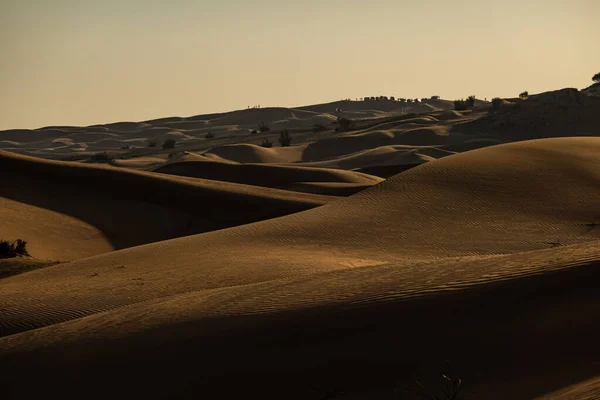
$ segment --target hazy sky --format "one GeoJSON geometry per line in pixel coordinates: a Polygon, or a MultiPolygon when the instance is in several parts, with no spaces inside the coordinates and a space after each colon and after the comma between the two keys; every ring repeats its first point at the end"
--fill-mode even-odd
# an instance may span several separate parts
{"type": "Polygon", "coordinates": [[[365,96],[422,97],[436,95],[451,99],[474,94],[481,98],[514,96],[524,90],[533,93],[565,87],[583,88],[591,84],[591,76],[600,70],[600,0],[452,0],[342,0],[169,0],[0,0],[0,129],[33,128],[50,125],[84,125],[121,121],[133,121],[170,116],[183,116],[245,108],[249,105],[274,106],[297,106],[365,96]]]}

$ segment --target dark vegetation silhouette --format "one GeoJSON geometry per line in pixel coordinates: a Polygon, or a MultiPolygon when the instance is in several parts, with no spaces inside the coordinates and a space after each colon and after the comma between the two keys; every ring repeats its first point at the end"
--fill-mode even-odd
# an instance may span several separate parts
{"type": "Polygon", "coordinates": [[[525,91],[519,94],[520,99],[521,98],[525,98],[529,96],[528,91],[525,91]]]}
{"type": "Polygon", "coordinates": [[[264,138],[260,146],[266,148],[270,148],[274,145],[273,144],[268,138],[264,138]]]}
{"type": "Polygon", "coordinates": [[[491,102],[493,111],[496,111],[500,109],[502,105],[502,99],[498,97],[494,97],[491,102]]]}
{"type": "Polygon", "coordinates": [[[165,149],[171,149],[175,147],[176,143],[177,142],[173,139],[166,139],[162,145],[162,148],[165,149]]]}
{"type": "MultiPolygon", "coordinates": [[[[421,395],[424,400],[459,400],[463,398],[461,394],[462,392],[462,381],[460,378],[456,377],[451,373],[441,373],[443,380],[441,388],[434,391],[428,389],[418,381],[416,382],[421,391],[421,395]]],[[[446,362],[447,366],[450,371],[452,370],[450,363],[446,362]]]]}
{"type": "Polygon", "coordinates": [[[262,120],[258,126],[258,130],[261,132],[266,132],[270,131],[270,127],[269,126],[266,122],[263,121],[262,120]]]}
{"type": "Polygon", "coordinates": [[[455,100],[454,103],[454,109],[459,111],[462,110],[466,110],[474,106],[475,101],[476,97],[474,95],[470,95],[465,101],[465,99],[455,100]]]}
{"type": "Polygon", "coordinates": [[[0,240],[0,259],[5,258],[12,258],[20,256],[30,256],[26,248],[27,242],[21,239],[17,239],[14,241],[0,240]]]}
{"type": "Polygon", "coordinates": [[[337,122],[338,126],[335,131],[341,132],[345,132],[354,129],[354,122],[350,119],[343,117],[338,117],[337,122]]]}
{"type": "Polygon", "coordinates": [[[174,152],[170,152],[168,156],[169,159],[175,158],[181,156],[182,156],[186,153],[182,151],[172,151],[174,152]]]}
{"type": "Polygon", "coordinates": [[[321,132],[326,130],[327,129],[325,125],[321,123],[316,123],[313,127],[313,132],[321,132]]]}
{"type": "Polygon", "coordinates": [[[214,138],[215,137],[213,133],[209,132],[205,134],[205,138],[208,139],[214,138]]]}
{"type": "Polygon", "coordinates": [[[90,156],[90,161],[96,163],[109,162],[113,160],[115,158],[106,152],[101,152],[103,153],[97,153],[90,156]]]}
{"type": "Polygon", "coordinates": [[[592,79],[596,84],[600,84],[600,72],[598,73],[596,73],[592,78],[592,79]]]}
{"type": "Polygon", "coordinates": [[[286,147],[290,146],[292,138],[287,129],[285,129],[279,133],[279,142],[281,146],[282,147],[286,147]]]}
{"type": "Polygon", "coordinates": [[[156,140],[150,140],[148,143],[148,147],[154,148],[152,147],[157,147],[158,143],[156,140]]]}

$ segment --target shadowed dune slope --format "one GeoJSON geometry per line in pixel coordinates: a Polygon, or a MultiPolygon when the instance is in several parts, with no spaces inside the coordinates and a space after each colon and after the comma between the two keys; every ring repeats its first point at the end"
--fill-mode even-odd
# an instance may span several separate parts
{"type": "Polygon", "coordinates": [[[391,390],[399,380],[412,384],[415,370],[436,368],[445,359],[455,360],[478,398],[534,398],[594,375],[598,321],[592,316],[600,310],[598,263],[600,259],[600,208],[596,207],[600,192],[600,138],[562,138],[506,144],[449,156],[411,169],[354,196],[308,211],[244,226],[140,246],[27,273],[0,281],[1,328],[0,355],[12,366],[3,378],[23,398],[33,398],[40,389],[74,398],[80,389],[93,383],[97,372],[109,370],[110,379],[92,395],[99,398],[122,384],[126,393],[158,398],[188,398],[218,387],[224,397],[245,392],[277,399],[286,387],[286,398],[323,398],[311,391],[316,387],[345,387],[378,399],[377,390],[391,390]],[[75,377],[67,388],[51,379],[62,374],[75,377]],[[24,379],[44,382],[45,386],[20,385],[24,379]],[[139,378],[153,385],[133,385],[139,378]],[[577,358],[577,368],[564,369],[577,358]]]}
{"type": "Polygon", "coordinates": [[[244,184],[277,188],[285,187],[300,182],[344,183],[358,185],[366,187],[379,183],[383,179],[357,172],[320,168],[314,168],[295,166],[263,165],[259,164],[233,164],[220,162],[202,161],[187,161],[168,164],[152,171],[158,173],[240,183],[244,184]]]}
{"type": "Polygon", "coordinates": [[[331,199],[326,197],[216,181],[174,177],[102,166],[42,160],[0,151],[0,167],[5,173],[0,190],[0,216],[2,220],[0,227],[0,237],[9,239],[22,238],[28,241],[33,257],[56,260],[73,260],[116,249],[272,218],[322,205],[331,199]]]}

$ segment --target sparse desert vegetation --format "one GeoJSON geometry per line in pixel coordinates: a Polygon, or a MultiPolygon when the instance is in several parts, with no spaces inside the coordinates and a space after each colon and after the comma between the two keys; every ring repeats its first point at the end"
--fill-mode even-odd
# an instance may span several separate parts
{"type": "Polygon", "coordinates": [[[279,142],[281,147],[285,147],[290,146],[292,139],[292,138],[288,130],[286,129],[285,129],[281,131],[279,135],[279,142]]]}
{"type": "Polygon", "coordinates": [[[177,142],[173,139],[167,139],[163,142],[162,147],[164,149],[171,149],[175,147],[176,143],[177,142]]]}
{"type": "Polygon", "coordinates": [[[273,144],[268,138],[264,138],[261,143],[261,147],[267,148],[271,148],[273,145],[273,144]]]}
{"type": "Polygon", "coordinates": [[[594,83],[599,84],[600,84],[600,72],[593,75],[592,79],[594,83]]]}
{"type": "Polygon", "coordinates": [[[270,131],[270,127],[267,122],[261,121],[259,125],[258,126],[258,131],[262,133],[264,132],[268,132],[270,131]]]}
{"type": "Polygon", "coordinates": [[[21,239],[17,239],[13,241],[4,240],[0,240],[0,259],[5,258],[11,258],[21,256],[30,256],[26,248],[27,242],[21,239]]]}
{"type": "Polygon", "coordinates": [[[498,97],[496,97],[491,100],[492,108],[493,111],[496,111],[500,109],[502,105],[502,99],[498,97]]]}
{"type": "Polygon", "coordinates": [[[352,130],[354,127],[354,122],[350,119],[343,117],[338,117],[337,122],[338,126],[336,129],[336,131],[346,132],[352,130]]]}
{"type": "Polygon", "coordinates": [[[95,163],[106,163],[111,161],[115,158],[113,156],[106,152],[100,152],[102,153],[97,153],[90,156],[89,161],[95,163]]]}
{"type": "Polygon", "coordinates": [[[328,128],[322,123],[316,123],[313,127],[313,132],[322,132],[326,130],[328,128]]]}
{"type": "Polygon", "coordinates": [[[455,100],[454,103],[454,109],[458,111],[465,110],[466,110],[473,107],[475,103],[476,98],[473,94],[465,99],[455,100]]]}

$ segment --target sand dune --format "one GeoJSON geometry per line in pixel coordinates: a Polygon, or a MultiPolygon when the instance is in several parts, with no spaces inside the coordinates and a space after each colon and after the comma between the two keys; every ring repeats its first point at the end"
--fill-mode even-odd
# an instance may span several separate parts
{"type": "Polygon", "coordinates": [[[321,398],[311,391],[341,386],[374,398],[399,384],[414,384],[413,372],[433,373],[444,359],[454,359],[475,398],[533,398],[583,380],[597,360],[597,319],[600,303],[597,293],[600,232],[594,228],[600,217],[597,201],[600,190],[600,138],[559,138],[498,145],[438,159],[402,173],[356,195],[307,211],[243,226],[136,247],[22,274],[1,281],[0,306],[5,310],[0,325],[6,337],[0,339],[0,355],[12,365],[4,380],[25,399],[42,391],[73,397],[94,383],[100,370],[105,382],[90,395],[100,398],[123,383],[122,396],[185,398],[218,389],[221,397],[231,398],[242,393],[260,394],[264,398],[321,398]],[[66,387],[54,374],[74,377],[66,387]],[[39,385],[22,385],[23,379],[37,381],[39,385]],[[133,387],[139,379],[153,384],[133,387]],[[578,365],[567,373],[563,365],[578,365]]]}
{"type": "Polygon", "coordinates": [[[0,228],[0,237],[24,238],[30,242],[32,255],[38,258],[63,261],[81,258],[113,250],[275,217],[315,207],[329,201],[327,197],[214,181],[173,177],[108,167],[42,160],[0,151],[0,168],[11,173],[6,175],[0,188],[0,212],[3,222],[0,228]]]}
{"type": "Polygon", "coordinates": [[[209,157],[216,156],[231,161],[243,163],[294,163],[302,160],[302,153],[307,145],[301,145],[288,147],[264,148],[256,145],[244,144],[236,144],[234,145],[228,145],[217,147],[202,155],[209,157]]]}
{"type": "Polygon", "coordinates": [[[259,186],[290,189],[292,184],[303,183],[336,183],[351,184],[355,188],[365,188],[381,182],[382,179],[357,172],[295,166],[287,166],[252,164],[236,164],[206,161],[186,161],[167,164],[152,171],[158,173],[240,183],[259,186]]]}

